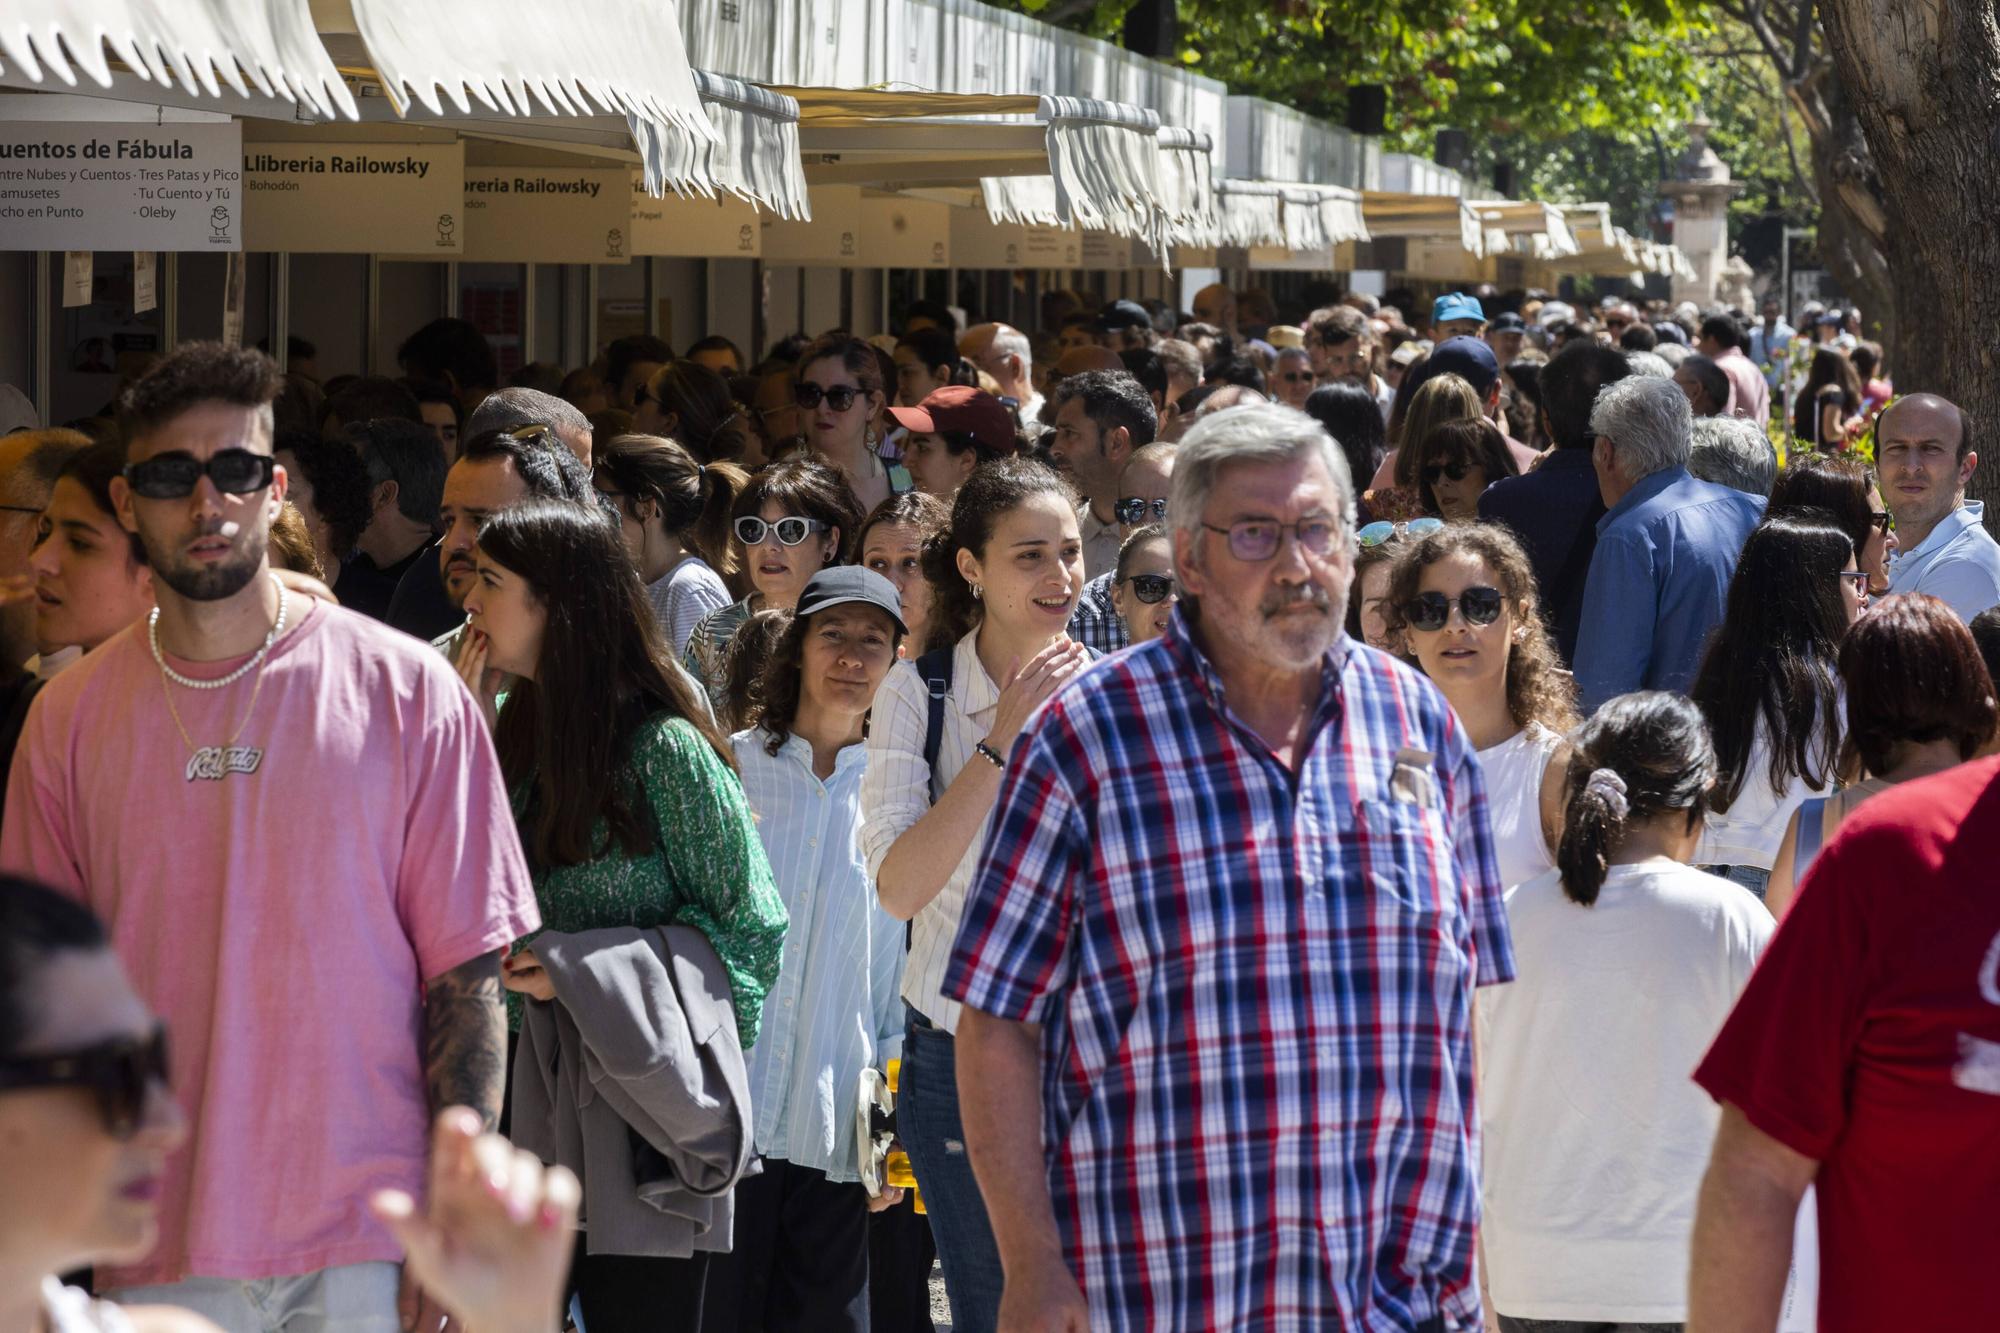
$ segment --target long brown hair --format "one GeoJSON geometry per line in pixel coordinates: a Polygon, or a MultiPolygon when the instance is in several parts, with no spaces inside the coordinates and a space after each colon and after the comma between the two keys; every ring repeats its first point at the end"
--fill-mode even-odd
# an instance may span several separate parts
{"type": "Polygon", "coordinates": [[[673,437],[696,461],[705,464],[743,459],[749,440],[748,421],[730,391],[728,380],[712,368],[687,360],[676,360],[655,373],[645,389],[661,409],[677,417],[673,437]]]}
{"type": "Polygon", "coordinates": [[[1479,398],[1468,381],[1452,372],[1443,372],[1428,379],[1414,391],[1399,432],[1391,441],[1397,450],[1394,468],[1394,485],[1415,490],[1419,480],[1416,468],[1418,445],[1439,425],[1451,420],[1480,416],[1479,398]]]}
{"type": "Polygon", "coordinates": [[[1562,734],[1576,726],[1576,693],[1572,677],[1562,670],[1559,657],[1537,611],[1537,590],[1531,563],[1517,539],[1503,527],[1484,523],[1450,525],[1411,544],[1396,559],[1381,612],[1389,632],[1403,635],[1402,650],[1406,661],[1418,663],[1408,641],[1405,608],[1416,597],[1424,569],[1453,555],[1465,555],[1482,561],[1493,574],[1521,633],[1510,645],[1505,681],[1507,710],[1518,727],[1536,723],[1562,734]]]}
{"type": "Polygon", "coordinates": [[[723,578],[736,574],[738,549],[730,540],[731,513],[736,501],[752,479],[741,467],[729,462],[700,463],[688,450],[671,439],[639,434],[622,434],[592,452],[598,485],[618,494],[628,514],[637,519],[637,504],[650,501],[659,507],[666,532],[687,545],[723,578]]]}
{"type": "Polygon", "coordinates": [[[562,501],[533,501],[494,513],[479,533],[478,551],[526,583],[548,615],[533,679],[521,681],[510,695],[495,728],[495,747],[509,790],[526,793],[521,840],[536,868],[584,864],[616,851],[641,856],[656,846],[656,834],[630,754],[636,732],[654,717],[678,718],[693,726],[726,767],[735,771],[733,752],[674,660],[617,530],[601,511],[562,501]]]}
{"type": "Polygon", "coordinates": [[[947,527],[924,540],[922,568],[934,591],[926,647],[932,650],[952,646],[980,623],[982,607],[958,566],[957,555],[962,548],[982,559],[1000,518],[1036,494],[1054,494],[1070,505],[1074,498],[1060,475],[1040,462],[1016,456],[976,467],[956,494],[947,527]]]}

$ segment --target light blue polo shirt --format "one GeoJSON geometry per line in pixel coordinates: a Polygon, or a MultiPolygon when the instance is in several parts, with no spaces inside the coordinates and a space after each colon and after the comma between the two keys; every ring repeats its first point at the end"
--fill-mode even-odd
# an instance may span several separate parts
{"type": "Polygon", "coordinates": [[[1941,599],[1965,621],[2000,603],[2000,546],[1982,525],[1983,501],[1965,500],[1960,508],[1946,515],[1922,543],[1909,551],[1899,551],[1888,563],[1887,576],[1891,593],[1924,593],[1941,599]]]}

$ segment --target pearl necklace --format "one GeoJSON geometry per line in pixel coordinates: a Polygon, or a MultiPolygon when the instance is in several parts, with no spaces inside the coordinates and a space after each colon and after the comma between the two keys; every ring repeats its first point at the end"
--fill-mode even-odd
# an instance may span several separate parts
{"type": "Polygon", "coordinates": [[[287,620],[288,594],[284,584],[273,575],[271,580],[277,587],[279,596],[278,613],[274,624],[254,656],[234,671],[216,679],[194,679],[178,673],[165,662],[156,628],[160,613],[157,605],[150,614],[148,621],[148,637],[152,655],[162,675],[181,687],[198,690],[217,690],[231,685],[260,666],[276,640],[282,633],[287,620]]]}

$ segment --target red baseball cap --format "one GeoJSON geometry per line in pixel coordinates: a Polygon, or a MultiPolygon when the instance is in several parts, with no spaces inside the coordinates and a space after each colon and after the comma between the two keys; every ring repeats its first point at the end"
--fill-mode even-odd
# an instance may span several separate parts
{"type": "Polygon", "coordinates": [[[915,408],[890,408],[889,413],[900,425],[917,434],[952,432],[968,434],[980,445],[1003,454],[1014,453],[1016,446],[1015,427],[1011,414],[999,399],[974,386],[948,385],[935,390],[915,408]]]}

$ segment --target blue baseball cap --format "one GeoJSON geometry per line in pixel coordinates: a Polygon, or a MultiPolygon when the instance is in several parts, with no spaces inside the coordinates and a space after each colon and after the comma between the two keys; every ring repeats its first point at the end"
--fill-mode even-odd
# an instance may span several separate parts
{"type": "Polygon", "coordinates": [[[1436,299],[1433,307],[1432,326],[1455,320],[1472,320],[1485,323],[1483,308],[1478,299],[1462,293],[1449,293],[1436,299]]]}
{"type": "Polygon", "coordinates": [[[1491,347],[1480,337],[1461,335],[1438,343],[1421,369],[1418,387],[1439,374],[1452,373],[1466,380],[1478,396],[1484,398],[1498,380],[1500,372],[1496,356],[1491,347]]]}

